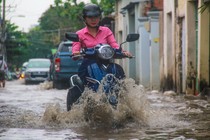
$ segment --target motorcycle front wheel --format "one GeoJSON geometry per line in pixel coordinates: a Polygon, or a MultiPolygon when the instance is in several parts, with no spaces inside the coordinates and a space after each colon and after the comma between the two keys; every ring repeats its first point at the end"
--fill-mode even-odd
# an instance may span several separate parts
{"type": "Polygon", "coordinates": [[[81,94],[80,90],[76,87],[72,87],[74,88],[70,88],[68,91],[67,98],[67,111],[70,111],[73,104],[74,103],[76,102],[81,95],[81,94]]]}

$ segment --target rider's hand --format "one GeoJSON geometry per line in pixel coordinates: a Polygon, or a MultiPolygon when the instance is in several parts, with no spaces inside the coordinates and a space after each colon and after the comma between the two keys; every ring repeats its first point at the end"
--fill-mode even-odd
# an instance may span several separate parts
{"type": "Polygon", "coordinates": [[[127,57],[132,58],[133,56],[130,52],[123,50],[123,54],[127,57]]]}
{"type": "Polygon", "coordinates": [[[72,59],[74,60],[78,60],[79,58],[80,53],[81,52],[77,51],[73,53],[72,59]]]}

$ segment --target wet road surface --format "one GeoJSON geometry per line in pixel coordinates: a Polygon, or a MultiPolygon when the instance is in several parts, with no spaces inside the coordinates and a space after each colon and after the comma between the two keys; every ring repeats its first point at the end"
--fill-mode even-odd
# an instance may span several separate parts
{"type": "Polygon", "coordinates": [[[24,85],[23,81],[19,80],[13,81],[7,81],[5,89],[0,88],[0,140],[41,140],[45,139],[50,140],[86,140],[155,140],[210,140],[210,104],[206,98],[202,99],[198,97],[185,96],[168,92],[163,94],[156,91],[145,91],[142,86],[135,85],[131,79],[127,79],[125,82],[125,86],[121,92],[122,96],[117,109],[110,108],[106,103],[102,102],[101,98],[104,98],[99,94],[91,94],[91,91],[87,91],[79,104],[75,105],[70,112],[66,112],[66,98],[67,90],[60,90],[52,89],[50,83],[44,83],[37,85],[24,85]]]}

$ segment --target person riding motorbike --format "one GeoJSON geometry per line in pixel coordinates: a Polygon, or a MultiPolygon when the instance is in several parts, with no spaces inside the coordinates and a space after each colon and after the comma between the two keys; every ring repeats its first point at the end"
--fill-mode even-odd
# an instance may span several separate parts
{"type": "MultiPolygon", "coordinates": [[[[76,32],[78,34],[80,42],[74,42],[72,48],[73,57],[80,54],[80,50],[85,47],[90,48],[92,48],[98,44],[108,44],[112,47],[116,49],[120,49],[119,45],[118,45],[112,32],[108,27],[102,26],[99,25],[101,19],[102,11],[100,7],[98,5],[90,3],[90,4],[85,5],[82,12],[82,17],[84,22],[86,26],[82,29],[76,32]]],[[[84,59],[79,69],[78,74],[78,75],[84,84],[85,83],[86,67],[90,64],[95,62],[97,60],[84,59]]],[[[130,57],[132,56],[129,52],[125,51],[123,51],[124,55],[130,57]]],[[[78,58],[74,58],[72,59],[76,59],[78,58]]]]}
{"type": "MultiPolygon", "coordinates": [[[[123,55],[127,57],[132,57],[132,56],[129,52],[121,50],[120,46],[118,45],[112,32],[108,27],[102,26],[99,25],[101,19],[102,11],[100,7],[98,5],[90,3],[90,4],[85,5],[82,12],[82,17],[84,22],[86,26],[75,33],[78,35],[79,41],[77,42],[73,42],[72,49],[72,55],[73,60],[77,60],[81,56],[80,53],[82,49],[90,49],[100,44],[107,44],[111,46],[111,47],[115,49],[119,49],[120,53],[122,51],[123,55]]],[[[89,75],[88,70],[89,66],[94,64],[103,65],[95,58],[90,58],[84,57],[80,66],[78,70],[78,77],[80,78],[79,82],[77,81],[76,83],[80,83],[79,86],[84,85],[88,85],[88,82],[86,76],[89,75]]],[[[80,97],[83,91],[74,86],[72,86],[76,88],[70,88],[67,97],[67,108],[68,112],[71,108],[71,105],[80,97]]],[[[124,71],[120,65],[116,64],[114,64],[117,70],[115,75],[117,79],[122,79],[126,76],[125,75],[124,71]]],[[[107,71],[112,71],[112,67],[108,67],[107,71]]],[[[109,62],[106,63],[109,64],[109,62]]]]}

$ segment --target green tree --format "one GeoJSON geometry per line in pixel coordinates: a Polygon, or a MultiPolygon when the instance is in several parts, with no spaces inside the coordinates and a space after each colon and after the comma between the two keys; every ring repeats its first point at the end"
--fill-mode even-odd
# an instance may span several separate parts
{"type": "MultiPolygon", "coordinates": [[[[85,4],[84,2],[77,3],[77,0],[64,0],[66,1],[60,0],[54,0],[55,6],[51,6],[48,10],[43,13],[39,20],[40,24],[39,25],[41,30],[47,30],[56,32],[57,29],[57,35],[59,35],[58,39],[59,38],[61,39],[65,38],[61,35],[64,35],[66,31],[75,31],[84,27],[84,24],[82,18],[82,10],[85,4]]],[[[98,4],[98,1],[96,0],[91,0],[92,3],[95,3],[100,5],[103,11],[103,13],[105,16],[111,14],[113,11],[114,13],[114,8],[115,0],[101,0],[98,4]]]]}
{"type": "Polygon", "coordinates": [[[114,12],[114,8],[115,0],[100,0],[99,4],[97,0],[91,0],[91,2],[96,4],[100,5],[100,6],[103,11],[103,15],[105,16],[109,15],[114,12]]]}
{"type": "Polygon", "coordinates": [[[199,7],[200,13],[202,13],[206,10],[208,10],[206,9],[210,10],[210,1],[206,1],[208,0],[202,2],[204,3],[200,6],[202,7],[199,7]]]}
{"type": "Polygon", "coordinates": [[[23,62],[27,60],[27,51],[29,42],[28,41],[26,34],[18,30],[18,26],[14,25],[16,24],[11,24],[11,23],[7,21],[6,24],[6,29],[7,37],[5,41],[6,50],[7,56],[7,62],[9,66],[15,65],[17,66],[21,66],[23,62]]]}
{"type": "Polygon", "coordinates": [[[28,54],[30,54],[30,58],[47,58],[51,53],[51,48],[54,47],[53,42],[53,38],[47,38],[45,37],[49,34],[51,34],[51,32],[41,30],[39,27],[40,26],[38,26],[34,28],[30,30],[30,31],[27,35],[28,39],[30,42],[31,43],[28,50],[28,54]]]}
{"type": "Polygon", "coordinates": [[[41,29],[44,30],[66,29],[67,28],[72,30],[76,30],[84,26],[82,22],[80,17],[81,15],[81,10],[84,5],[84,3],[82,2],[78,4],[70,1],[63,2],[60,0],[55,0],[55,6],[51,6],[40,18],[39,20],[41,29]]]}
{"type": "Polygon", "coordinates": [[[43,13],[39,20],[39,27],[40,31],[38,31],[43,33],[41,35],[44,40],[51,40],[51,43],[53,43],[52,47],[54,48],[60,41],[64,39],[65,32],[73,31],[71,32],[73,32],[83,27],[84,25],[81,18],[81,10],[84,5],[84,3],[82,2],[78,4],[77,4],[76,0],[68,0],[64,2],[61,1],[63,0],[55,0],[55,6],[52,6],[43,13]]]}

